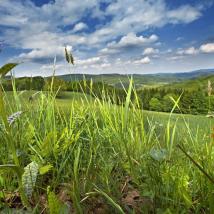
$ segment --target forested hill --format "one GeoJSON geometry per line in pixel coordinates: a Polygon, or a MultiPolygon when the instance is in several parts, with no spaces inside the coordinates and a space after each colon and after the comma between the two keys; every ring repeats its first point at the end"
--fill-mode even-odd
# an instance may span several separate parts
{"type": "Polygon", "coordinates": [[[201,90],[207,90],[207,85],[209,80],[213,86],[214,82],[214,75],[209,75],[207,76],[200,76],[200,77],[188,80],[175,83],[172,83],[161,87],[161,88],[166,89],[170,89],[174,90],[175,89],[179,89],[191,91],[195,91],[200,89],[201,90]]]}
{"type": "MultiPolygon", "coordinates": [[[[88,74],[75,74],[57,75],[58,78],[67,82],[71,81],[75,81],[75,82],[83,80],[93,80],[93,82],[102,82],[109,85],[113,86],[117,88],[121,88],[123,83],[123,87],[128,87],[131,76],[132,76],[135,84],[135,87],[139,89],[144,87],[161,87],[159,86],[166,87],[180,87],[191,88],[201,83],[199,82],[205,80],[214,74],[214,69],[202,69],[196,71],[180,73],[168,73],[146,74],[132,74],[134,75],[118,74],[114,73],[110,74],[100,74],[96,75],[88,74]]],[[[24,83],[26,81],[30,81],[30,77],[20,77],[16,79],[18,79],[24,83]]],[[[11,79],[8,75],[5,79],[11,79]]],[[[37,76],[32,79],[37,79],[37,76]]],[[[47,79],[48,77],[43,78],[47,79]]]]}
{"type": "MultiPolygon", "coordinates": [[[[189,80],[205,76],[214,75],[214,69],[202,69],[196,71],[180,73],[168,73],[146,74],[134,74],[132,75],[135,83],[138,87],[145,85],[163,85],[176,82],[180,82],[185,80],[189,80]]],[[[61,79],[68,81],[72,80],[73,81],[77,81],[85,79],[88,80],[92,79],[95,82],[103,82],[112,85],[116,87],[120,87],[121,86],[121,82],[126,86],[128,85],[131,75],[111,74],[102,74],[98,75],[84,74],[66,74],[68,75],[63,75],[57,76],[61,79]]]]}

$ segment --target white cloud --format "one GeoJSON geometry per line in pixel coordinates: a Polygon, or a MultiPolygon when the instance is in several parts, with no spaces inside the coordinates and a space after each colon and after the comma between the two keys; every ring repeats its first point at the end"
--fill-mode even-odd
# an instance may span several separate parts
{"type": "Polygon", "coordinates": [[[82,60],[77,60],[76,63],[78,65],[91,65],[99,63],[102,61],[100,57],[94,57],[90,58],[82,60]]]}
{"type": "Polygon", "coordinates": [[[43,66],[42,64],[41,69],[45,71],[49,71],[53,70],[54,67],[56,70],[60,69],[64,69],[65,67],[65,65],[63,64],[56,64],[55,67],[52,63],[52,65],[46,64],[44,65],[43,66]]]}
{"type": "Polygon", "coordinates": [[[170,56],[169,57],[168,55],[167,60],[174,60],[172,61],[178,60],[185,59],[185,57],[189,55],[190,56],[196,56],[194,57],[198,56],[201,57],[201,54],[204,53],[214,53],[214,43],[205,43],[207,44],[203,44],[198,48],[192,47],[194,46],[185,49],[179,48],[175,53],[173,53],[172,51],[168,53],[172,55],[170,56]],[[172,54],[176,54],[174,55],[172,54]]]}
{"type": "Polygon", "coordinates": [[[25,61],[31,60],[42,59],[48,57],[46,56],[51,57],[55,57],[53,56],[58,55],[60,51],[60,54],[62,54],[63,49],[60,47],[54,50],[56,51],[54,52],[53,53],[53,48],[39,49],[34,49],[31,51],[27,53],[23,53],[18,56],[18,59],[25,61]],[[54,54],[55,52],[55,55],[54,54]]]}
{"type": "Polygon", "coordinates": [[[134,63],[137,64],[149,64],[151,60],[150,59],[148,56],[145,57],[139,60],[135,60],[134,63]]]}
{"type": "Polygon", "coordinates": [[[139,2],[139,0],[119,0],[111,3],[108,7],[105,15],[113,16],[112,21],[108,23],[102,27],[92,34],[90,40],[91,44],[95,44],[99,41],[105,41],[119,37],[117,36],[122,36],[131,32],[135,33],[144,31],[150,28],[162,27],[167,24],[189,23],[198,19],[201,15],[201,8],[194,7],[187,4],[175,9],[171,10],[168,8],[164,0],[157,0],[143,1],[139,2]]]}
{"type": "MultiPolygon", "coordinates": [[[[64,58],[64,46],[69,45],[73,47],[73,53],[76,58],[77,67],[91,68],[90,66],[100,69],[108,68],[113,70],[113,66],[117,67],[117,63],[114,64],[114,55],[110,60],[111,54],[120,53],[120,65],[127,63],[129,59],[135,59],[143,53],[145,57],[139,60],[133,60],[129,63],[142,64],[150,63],[150,59],[148,55],[158,53],[158,49],[151,48],[156,46],[159,39],[157,35],[145,36],[144,32],[149,29],[161,28],[167,24],[189,23],[197,19],[201,16],[202,9],[185,4],[180,7],[171,10],[167,5],[165,0],[119,0],[115,1],[107,0],[85,0],[81,1],[61,0],[56,0],[46,4],[41,7],[36,7],[32,1],[20,1],[8,0],[0,1],[0,27],[4,25],[4,30],[0,30],[0,40],[2,40],[12,48],[16,48],[19,52],[15,58],[36,62],[40,62],[44,59],[51,59],[56,55],[58,60],[64,58]],[[88,26],[82,21],[86,18],[95,18],[98,20],[95,26],[88,26]],[[104,11],[100,9],[100,2],[110,3],[104,11]],[[90,28],[90,33],[84,31],[87,27],[90,28]],[[110,61],[104,61],[105,56],[110,61]],[[73,29],[69,28],[74,25],[73,29]]],[[[183,54],[194,54],[198,50],[191,49],[183,51],[183,54]]],[[[207,48],[201,47],[200,51],[206,52],[207,48]]],[[[158,43],[162,45],[165,43],[158,43]]]]}
{"type": "MultiPolygon", "coordinates": [[[[185,23],[198,18],[199,17],[200,9],[187,5],[174,10],[169,10],[166,6],[165,1],[159,0],[142,1],[139,6],[139,0],[132,0],[131,4],[129,0],[120,0],[116,1],[102,0],[94,0],[77,2],[68,0],[56,0],[41,7],[37,7],[30,1],[25,2],[9,0],[1,2],[0,11],[5,11],[0,14],[0,23],[11,27],[18,27],[15,29],[8,29],[4,31],[3,36],[6,41],[13,46],[26,49],[35,49],[44,47],[45,42],[49,45],[62,46],[66,43],[74,43],[71,45],[99,46],[103,47],[106,42],[111,41],[118,37],[122,37],[121,44],[118,45],[133,45],[137,40],[140,44],[146,42],[143,37],[137,37],[135,33],[141,32],[151,27],[160,27],[168,23],[181,22],[185,23]],[[72,32],[78,32],[84,29],[88,26],[80,20],[89,10],[93,17],[93,12],[96,12],[96,17],[101,20],[107,16],[112,15],[112,20],[103,25],[99,25],[96,31],[84,36],[76,35],[76,37],[72,36],[72,32]],[[66,32],[61,31],[60,28],[77,22],[74,29],[66,32]],[[106,10],[107,11],[100,11],[99,6],[99,2],[106,2],[110,3],[106,10]],[[189,15],[181,16],[188,10],[189,15]],[[186,16],[188,20],[184,20],[186,16]],[[128,33],[133,32],[132,35],[128,33]]],[[[150,39],[157,39],[154,34],[150,39]]]]}
{"type": "Polygon", "coordinates": [[[203,53],[214,53],[214,43],[206,43],[208,44],[204,44],[200,46],[200,51],[203,53]]]}
{"type": "MultiPolygon", "coordinates": [[[[54,58],[56,56],[57,58],[57,56],[61,58],[64,56],[64,51],[65,47],[55,46],[57,47],[49,46],[51,47],[47,47],[39,49],[34,49],[31,51],[27,53],[22,53],[16,58],[24,61],[45,59],[48,57],[49,58],[54,58]]],[[[68,51],[72,51],[72,46],[66,46],[68,51]]]]}
{"type": "Polygon", "coordinates": [[[168,21],[174,24],[176,24],[180,22],[187,23],[189,23],[197,19],[202,15],[199,8],[193,7],[189,5],[184,5],[176,9],[169,11],[166,14],[167,19],[168,17],[168,21]]]}
{"type": "Polygon", "coordinates": [[[151,36],[147,38],[142,36],[136,36],[136,34],[132,33],[130,33],[125,36],[121,38],[121,39],[117,45],[119,47],[136,46],[141,46],[143,45],[152,43],[157,41],[158,40],[158,36],[156,35],[151,35],[151,36]]]}
{"type": "Polygon", "coordinates": [[[167,57],[167,60],[171,61],[175,61],[183,59],[185,57],[182,55],[178,55],[180,56],[173,56],[167,57]]]}
{"type": "Polygon", "coordinates": [[[205,43],[207,44],[203,44],[198,48],[193,47],[193,46],[186,49],[179,49],[177,52],[178,55],[196,55],[200,53],[214,53],[214,43],[205,43]]]}
{"type": "Polygon", "coordinates": [[[124,36],[117,42],[113,41],[113,42],[107,44],[107,47],[101,50],[100,52],[103,54],[114,54],[119,52],[122,51],[129,49],[134,49],[132,48],[138,49],[143,47],[147,45],[155,42],[158,40],[158,36],[154,34],[148,37],[141,36],[137,36],[137,35],[133,33],[130,33],[125,36],[124,36]]]}
{"type": "Polygon", "coordinates": [[[179,42],[184,40],[184,37],[177,37],[175,41],[179,42]]]}
{"type": "Polygon", "coordinates": [[[143,55],[150,55],[159,53],[159,50],[157,49],[155,49],[151,47],[148,48],[147,48],[143,51],[143,55]]]}
{"type": "Polygon", "coordinates": [[[109,63],[104,63],[100,65],[102,69],[103,68],[106,68],[111,67],[111,64],[109,63]]]}
{"type": "Polygon", "coordinates": [[[73,32],[78,32],[88,28],[88,27],[85,23],[81,22],[79,23],[77,23],[74,27],[72,31],[73,32]]]}
{"type": "Polygon", "coordinates": [[[186,49],[181,49],[177,51],[177,54],[182,55],[195,55],[199,53],[199,50],[194,47],[190,47],[186,49]]]}

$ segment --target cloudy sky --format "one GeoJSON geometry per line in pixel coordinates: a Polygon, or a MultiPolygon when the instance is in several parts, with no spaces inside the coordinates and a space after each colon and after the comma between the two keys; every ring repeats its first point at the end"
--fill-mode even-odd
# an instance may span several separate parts
{"type": "Polygon", "coordinates": [[[2,44],[2,51],[0,55],[0,66],[5,63],[14,61],[23,62],[15,71],[18,76],[29,75],[41,75],[46,76],[52,73],[54,57],[56,56],[56,62],[57,74],[62,74],[71,72],[76,73],[90,73],[94,74],[103,73],[137,73],[178,72],[189,71],[202,68],[214,68],[214,0],[94,0],[0,0],[0,40],[2,44]],[[66,63],[64,57],[64,49],[65,45],[73,53],[75,60],[75,65],[71,68],[66,63]]]}

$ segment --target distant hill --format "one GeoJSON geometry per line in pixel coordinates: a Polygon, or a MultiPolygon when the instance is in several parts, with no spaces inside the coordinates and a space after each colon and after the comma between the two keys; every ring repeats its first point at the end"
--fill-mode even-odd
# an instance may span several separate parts
{"type": "MultiPolygon", "coordinates": [[[[96,75],[90,74],[69,74],[56,76],[65,81],[72,81],[89,80],[93,79],[93,82],[102,82],[109,85],[119,88],[123,86],[127,88],[129,84],[129,81],[132,75],[136,88],[139,89],[147,87],[151,87],[180,88],[184,87],[185,88],[192,88],[197,87],[202,84],[207,84],[207,80],[210,79],[214,80],[214,69],[202,69],[197,71],[178,73],[168,73],[146,74],[135,74],[129,75],[113,73],[111,74],[100,74],[96,75]]],[[[31,81],[31,77],[20,77],[16,78],[23,82],[26,81],[31,81]]],[[[4,80],[9,80],[11,76],[6,76],[4,80]]],[[[33,79],[37,78],[39,77],[33,77],[33,79]]],[[[47,79],[48,77],[43,78],[47,79]]]]}
{"type": "Polygon", "coordinates": [[[172,83],[176,83],[181,82],[187,80],[196,79],[196,78],[205,76],[214,75],[214,69],[200,69],[202,70],[191,71],[193,72],[173,73],[168,73],[146,74],[139,74],[127,75],[112,73],[114,74],[101,74],[97,75],[87,74],[73,74],[59,75],[58,77],[66,81],[77,81],[85,79],[88,80],[92,79],[95,82],[103,82],[116,87],[121,87],[121,82],[125,87],[129,84],[129,80],[131,76],[133,77],[135,85],[139,88],[139,87],[148,86],[160,86],[172,83]]]}
{"type": "Polygon", "coordinates": [[[214,74],[212,75],[208,75],[198,76],[200,77],[190,79],[175,83],[171,83],[167,85],[161,87],[161,88],[170,89],[176,89],[178,88],[191,91],[196,90],[201,90],[206,91],[207,89],[208,81],[210,81],[214,87],[214,74]]]}

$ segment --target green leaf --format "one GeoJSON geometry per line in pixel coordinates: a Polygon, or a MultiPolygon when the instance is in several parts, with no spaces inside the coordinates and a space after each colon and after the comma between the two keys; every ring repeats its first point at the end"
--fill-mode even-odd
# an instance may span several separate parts
{"type": "Polygon", "coordinates": [[[54,192],[48,190],[48,201],[49,213],[52,214],[67,214],[71,213],[67,205],[61,202],[58,198],[54,192]]]}
{"type": "Polygon", "coordinates": [[[43,175],[49,172],[53,167],[53,166],[49,164],[50,165],[47,165],[40,167],[39,172],[42,176],[43,175]]]}
{"type": "Polygon", "coordinates": [[[6,64],[0,68],[0,77],[3,77],[10,71],[20,63],[9,63],[7,64],[6,64]]]}
{"type": "Polygon", "coordinates": [[[50,214],[55,214],[59,213],[61,204],[60,203],[54,192],[51,192],[51,190],[48,194],[48,202],[49,210],[50,214]]]}
{"type": "Polygon", "coordinates": [[[31,197],[33,190],[33,189],[35,185],[38,173],[38,168],[39,170],[38,164],[35,162],[31,162],[31,163],[27,165],[24,169],[24,172],[22,176],[22,183],[25,193],[28,197],[31,197]]]}
{"type": "Polygon", "coordinates": [[[161,161],[165,160],[167,156],[167,152],[166,149],[151,149],[150,154],[150,155],[153,159],[157,161],[161,161]]]}
{"type": "Polygon", "coordinates": [[[65,56],[66,60],[69,64],[73,64],[74,66],[74,59],[72,54],[68,52],[67,48],[65,46],[65,56]]]}

